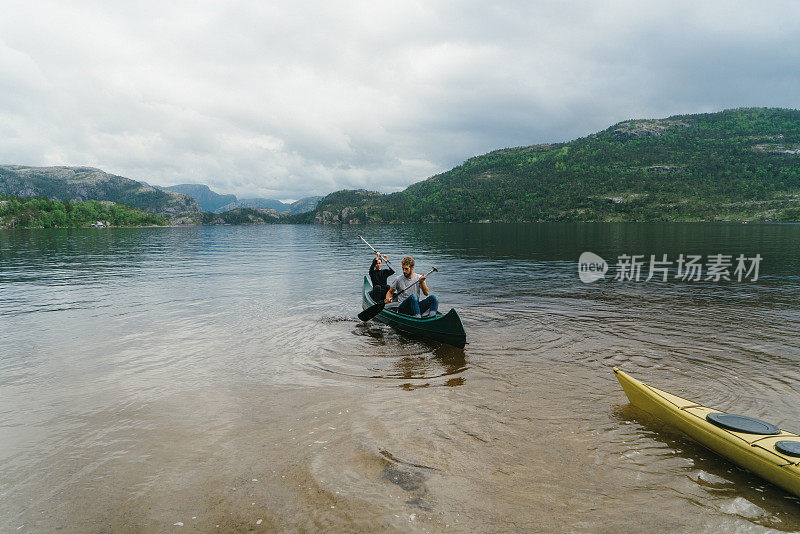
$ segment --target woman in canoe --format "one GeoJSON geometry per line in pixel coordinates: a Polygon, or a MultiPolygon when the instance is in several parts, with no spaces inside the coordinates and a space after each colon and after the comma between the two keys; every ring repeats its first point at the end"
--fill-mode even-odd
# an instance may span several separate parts
{"type": "Polygon", "coordinates": [[[389,265],[385,271],[382,267],[383,261],[388,261],[388,256],[377,253],[373,260],[369,270],[369,274],[373,287],[370,296],[374,302],[379,302],[384,299],[389,289],[387,282],[388,277],[395,273],[389,265]]]}

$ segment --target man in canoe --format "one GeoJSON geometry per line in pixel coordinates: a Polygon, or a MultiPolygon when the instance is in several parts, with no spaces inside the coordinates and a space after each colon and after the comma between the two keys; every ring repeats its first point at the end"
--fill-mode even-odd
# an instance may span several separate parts
{"type": "Polygon", "coordinates": [[[389,289],[387,282],[388,277],[396,272],[389,266],[386,270],[382,269],[383,260],[388,262],[388,256],[376,252],[376,256],[373,260],[369,270],[369,274],[373,287],[370,293],[370,297],[373,301],[378,302],[384,297],[389,289]]]}
{"type": "Polygon", "coordinates": [[[399,301],[398,313],[419,317],[424,313],[435,314],[438,310],[438,300],[436,296],[431,294],[426,284],[426,276],[413,273],[415,263],[413,258],[405,257],[402,261],[402,276],[397,277],[390,286],[384,301],[386,303],[399,301]],[[420,291],[427,297],[420,300],[420,291]]]}

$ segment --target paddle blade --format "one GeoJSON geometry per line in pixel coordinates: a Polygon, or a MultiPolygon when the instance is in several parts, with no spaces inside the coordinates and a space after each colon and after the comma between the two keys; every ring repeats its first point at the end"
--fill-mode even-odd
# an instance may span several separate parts
{"type": "Polygon", "coordinates": [[[380,302],[367,308],[358,314],[358,318],[363,321],[368,321],[374,317],[378,314],[383,310],[385,306],[385,302],[380,302]]]}

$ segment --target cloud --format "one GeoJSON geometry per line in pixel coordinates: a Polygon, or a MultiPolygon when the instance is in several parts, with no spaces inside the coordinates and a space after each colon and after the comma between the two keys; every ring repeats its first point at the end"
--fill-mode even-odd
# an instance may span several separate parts
{"type": "Polygon", "coordinates": [[[93,165],[114,173],[158,184],[201,182],[220,192],[291,199],[355,186],[392,192],[458,164],[466,158],[498,148],[573,139],[632,117],[655,117],[744,106],[797,107],[798,81],[798,4],[777,2],[760,5],[724,2],[508,2],[490,6],[483,2],[292,2],[218,1],[120,3],[92,1],[61,2],[33,0],[7,7],[0,24],[0,155],[5,163],[40,165],[93,165]]]}

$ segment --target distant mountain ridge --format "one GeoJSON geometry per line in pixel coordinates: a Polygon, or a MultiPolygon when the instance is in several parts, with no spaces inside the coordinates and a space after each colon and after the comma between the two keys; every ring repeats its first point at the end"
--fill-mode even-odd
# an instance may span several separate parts
{"type": "MultiPolygon", "coordinates": [[[[108,173],[93,167],[75,166],[34,167],[19,165],[0,165],[0,194],[28,197],[41,196],[56,200],[84,201],[93,200],[119,203],[138,208],[149,213],[163,215],[175,220],[181,214],[185,220],[201,220],[188,215],[195,213],[210,212],[220,214],[228,211],[246,209],[273,210],[281,216],[312,211],[322,196],[306,197],[290,204],[271,199],[256,198],[239,200],[232,194],[218,194],[204,184],[181,184],[173,186],[157,186],[108,173]]],[[[235,216],[226,220],[238,220],[235,216]]]]}
{"type": "Polygon", "coordinates": [[[219,207],[213,211],[217,214],[236,209],[248,208],[253,209],[271,209],[280,212],[288,212],[288,205],[276,199],[254,198],[248,199],[235,199],[231,202],[219,207]]]}
{"type": "Polygon", "coordinates": [[[239,209],[274,210],[279,213],[298,214],[314,210],[317,204],[323,197],[319,196],[305,197],[289,204],[275,199],[259,198],[251,198],[239,199],[233,194],[219,194],[213,191],[206,184],[193,184],[183,184],[172,186],[153,186],[159,189],[185,194],[195,199],[204,211],[218,214],[239,209]]]}
{"type": "Polygon", "coordinates": [[[108,173],[92,167],[69,167],[65,166],[47,167],[34,167],[18,165],[1,165],[0,170],[0,194],[13,195],[23,197],[42,196],[58,200],[83,201],[89,200],[110,201],[135,207],[152,214],[171,215],[179,213],[200,212],[202,208],[194,199],[187,195],[171,191],[163,191],[144,183],[108,173]]]}
{"type": "Polygon", "coordinates": [[[313,196],[311,197],[305,197],[292,203],[285,203],[275,199],[256,198],[236,200],[230,203],[217,208],[213,211],[218,214],[237,209],[272,209],[280,213],[298,214],[314,210],[317,204],[323,197],[319,196],[313,196]]]}
{"type": "Polygon", "coordinates": [[[220,207],[238,200],[234,194],[219,194],[211,190],[207,185],[201,184],[180,184],[172,186],[153,186],[159,189],[181,193],[190,196],[200,205],[203,211],[210,212],[214,212],[220,207]]]}
{"type": "Polygon", "coordinates": [[[290,204],[289,205],[289,214],[300,214],[312,211],[314,210],[319,202],[323,197],[321,196],[311,196],[302,198],[290,204]]]}

